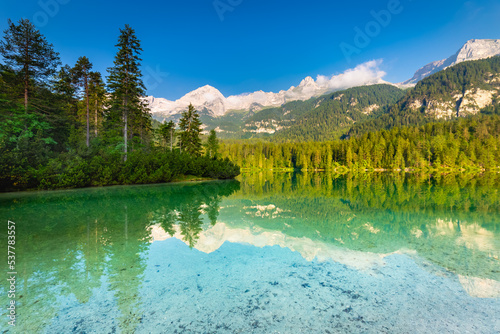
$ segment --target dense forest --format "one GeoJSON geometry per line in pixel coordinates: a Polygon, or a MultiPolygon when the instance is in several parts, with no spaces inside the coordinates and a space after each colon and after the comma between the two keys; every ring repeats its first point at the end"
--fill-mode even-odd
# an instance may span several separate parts
{"type": "Polygon", "coordinates": [[[422,126],[404,127],[367,133],[347,140],[341,140],[321,142],[291,143],[281,143],[233,141],[225,141],[221,147],[222,156],[227,157],[241,167],[251,169],[343,170],[398,169],[462,169],[466,170],[479,169],[495,169],[500,167],[500,115],[478,115],[473,117],[461,118],[446,122],[434,122],[422,126]]]}
{"type": "Polygon", "coordinates": [[[325,96],[319,99],[316,103],[314,108],[302,114],[289,128],[279,131],[273,136],[272,140],[276,142],[282,142],[289,141],[293,142],[300,141],[323,141],[327,140],[338,139],[347,133],[353,124],[368,119],[385,112],[389,106],[397,102],[405,94],[402,90],[390,85],[375,85],[369,86],[357,87],[325,96]]]}
{"type": "Polygon", "coordinates": [[[218,152],[218,141],[214,132],[207,143],[201,143],[201,125],[197,111],[192,108],[184,112],[177,127],[171,123],[163,124],[156,129],[152,128],[151,114],[142,99],[146,91],[141,72],[141,46],[134,30],[128,25],[121,29],[116,46],[117,50],[113,64],[108,69],[105,84],[102,74],[92,70],[93,65],[87,57],[81,56],[73,66],[61,64],[59,54],[29,20],[21,19],[17,24],[9,20],[8,26],[0,43],[0,54],[2,58],[0,65],[0,191],[27,189],[45,189],[143,183],[169,182],[183,175],[216,178],[232,178],[239,174],[239,168],[229,161],[220,159],[218,152]]]}
{"type": "MultiPolygon", "coordinates": [[[[437,118],[427,112],[432,102],[447,102],[456,105],[457,110],[462,101],[455,98],[474,88],[496,91],[497,95],[500,84],[498,77],[500,73],[500,56],[487,59],[461,63],[434,74],[422,80],[412,89],[408,90],[405,97],[390,107],[387,113],[382,114],[375,118],[354,124],[349,132],[349,136],[357,136],[367,132],[396,127],[416,125],[423,125],[429,122],[435,122],[437,118]],[[422,101],[422,107],[416,109],[411,105],[415,101],[422,101]]],[[[480,112],[486,114],[500,114],[500,105],[498,99],[494,97],[492,103],[480,112]]],[[[458,116],[467,116],[457,111],[458,116]]]]}
{"type": "MultiPolygon", "coordinates": [[[[392,85],[381,84],[353,88],[328,94],[303,101],[299,100],[288,102],[279,107],[267,108],[244,118],[242,126],[242,131],[229,133],[225,137],[234,138],[264,138],[276,142],[319,141],[338,139],[345,135],[356,122],[371,119],[387,111],[388,108],[404,96],[404,91],[392,85]]],[[[222,126],[221,129],[229,131],[234,128],[222,126]]]]}

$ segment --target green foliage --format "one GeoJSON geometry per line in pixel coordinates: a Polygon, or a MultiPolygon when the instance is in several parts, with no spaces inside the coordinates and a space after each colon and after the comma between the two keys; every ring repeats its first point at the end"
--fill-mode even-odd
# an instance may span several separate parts
{"type": "MultiPolygon", "coordinates": [[[[294,114],[294,109],[291,109],[296,119],[289,128],[277,132],[273,137],[273,141],[281,142],[288,141],[321,141],[337,139],[343,136],[351,127],[355,123],[371,118],[375,115],[382,113],[391,105],[397,102],[404,94],[402,90],[390,85],[374,85],[372,86],[356,87],[314,99],[314,104],[308,103],[302,103],[303,106],[308,105],[311,109],[305,112],[301,111],[298,116],[294,114]]],[[[291,103],[284,106],[283,108],[288,110],[289,105],[293,108],[291,103]]]]}
{"type": "Polygon", "coordinates": [[[500,168],[500,115],[479,115],[474,117],[457,119],[452,121],[431,123],[418,127],[406,127],[367,133],[359,137],[331,142],[285,143],[281,144],[261,142],[254,144],[249,144],[243,141],[225,141],[221,148],[221,155],[229,158],[243,168],[258,169],[278,169],[293,168],[307,170],[338,170],[342,167],[355,170],[388,169],[488,169],[500,168]]]}
{"type": "Polygon", "coordinates": [[[108,90],[110,94],[110,107],[107,113],[107,122],[108,130],[115,131],[115,136],[109,137],[112,139],[117,138],[120,131],[123,131],[124,151],[124,158],[127,159],[128,147],[128,142],[131,141],[133,147],[142,145],[147,142],[147,136],[151,128],[151,117],[145,104],[140,98],[145,95],[146,89],[142,80],[142,74],[140,70],[140,56],[142,49],[133,29],[129,25],[125,25],[125,29],[120,29],[120,34],[117,46],[118,50],[114,62],[114,66],[108,69],[109,75],[107,79],[108,86],[108,90]]]}
{"type": "Polygon", "coordinates": [[[251,136],[249,133],[242,131],[242,127],[247,119],[253,116],[254,112],[247,110],[229,110],[224,115],[214,118],[210,116],[200,115],[200,118],[203,123],[206,124],[208,129],[214,129],[218,128],[223,131],[218,134],[220,138],[241,138],[239,139],[248,138],[251,136]]]}
{"type": "Polygon", "coordinates": [[[187,148],[182,154],[177,150],[167,150],[163,148],[170,144],[175,126],[173,122],[161,127],[160,132],[163,136],[163,142],[157,147],[151,139],[151,116],[141,99],[145,92],[139,68],[140,44],[133,31],[128,25],[121,32],[114,67],[110,68],[108,80],[110,94],[106,93],[105,86],[100,73],[91,71],[92,63],[85,57],[80,57],[74,69],[67,65],[62,67],[52,81],[48,78],[57,62],[57,54],[28,20],[21,20],[18,27],[9,21],[10,26],[0,48],[6,64],[0,64],[0,191],[34,189],[74,188],[124,184],[139,184],[168,182],[186,175],[223,179],[232,178],[239,174],[239,167],[229,161],[207,156],[201,157],[200,121],[196,111],[192,110],[185,129],[187,148]],[[23,110],[21,97],[25,91],[25,80],[29,80],[30,107],[23,110]],[[17,53],[25,46],[18,43],[26,42],[25,38],[32,38],[27,45],[29,58],[24,58],[17,53]],[[94,134],[89,133],[93,126],[94,134]]]}
{"type": "Polygon", "coordinates": [[[0,41],[0,54],[4,57],[5,64],[17,72],[20,77],[22,77],[23,85],[19,87],[23,89],[25,109],[27,110],[29,101],[28,97],[28,93],[36,83],[43,83],[41,80],[47,79],[56,72],[56,70],[60,63],[59,58],[59,54],[53,50],[53,45],[48,43],[45,38],[28,19],[21,19],[16,26],[9,18],[8,24],[9,26],[4,33],[4,40],[0,41]]]}
{"type": "MultiPolygon", "coordinates": [[[[426,78],[418,83],[415,88],[408,90],[405,96],[397,103],[390,107],[388,111],[380,115],[376,118],[354,124],[349,132],[349,136],[358,136],[364,133],[385,129],[389,130],[394,127],[423,125],[427,123],[436,121],[435,116],[426,112],[430,106],[430,101],[447,102],[456,102],[456,96],[460,96],[472,89],[476,89],[497,90],[500,86],[495,77],[500,74],[500,57],[491,57],[493,58],[475,61],[464,62],[434,74],[426,78]],[[423,105],[420,109],[415,109],[412,105],[415,101],[421,101],[423,105]]],[[[494,98],[493,103],[482,111],[484,114],[498,114],[500,109],[498,98],[494,98]]],[[[460,99],[458,102],[457,109],[462,102],[460,99]]]]}
{"type": "Polygon", "coordinates": [[[180,150],[188,153],[192,155],[199,155],[201,151],[202,145],[201,141],[200,134],[202,130],[201,126],[202,124],[199,118],[199,115],[195,108],[190,103],[188,110],[183,112],[179,124],[180,131],[178,137],[179,135],[179,141],[178,143],[180,150]]]}
{"type": "Polygon", "coordinates": [[[175,129],[175,124],[172,120],[168,122],[164,122],[160,124],[158,129],[157,131],[159,134],[161,138],[161,144],[164,148],[169,147],[171,151],[173,148],[174,137],[175,129]]]}
{"type": "Polygon", "coordinates": [[[82,89],[84,97],[86,108],[86,146],[89,147],[90,145],[90,120],[89,97],[89,87],[90,71],[93,65],[92,64],[87,57],[84,56],[79,58],[72,70],[72,80],[74,84],[82,89]]]}
{"type": "MultiPolygon", "coordinates": [[[[169,182],[183,175],[192,175],[198,177],[207,177],[215,179],[231,179],[240,174],[239,167],[226,159],[214,159],[204,156],[193,156],[186,154],[180,154],[176,151],[171,152],[160,149],[155,149],[150,152],[138,151],[131,152],[127,160],[123,161],[120,153],[112,153],[104,151],[92,152],[85,157],[74,152],[64,153],[50,160],[44,165],[39,165],[37,170],[20,166],[14,166],[3,175],[9,176],[1,179],[2,190],[27,189],[42,189],[79,188],[93,186],[123,185],[130,184],[145,184],[169,182]]],[[[7,161],[2,161],[4,167],[7,161]]]]}
{"type": "Polygon", "coordinates": [[[220,148],[219,140],[217,139],[217,135],[215,130],[211,130],[205,146],[207,155],[214,158],[218,157],[220,148]]]}
{"type": "Polygon", "coordinates": [[[234,133],[228,133],[224,137],[259,138],[268,138],[273,141],[278,142],[321,141],[337,139],[345,135],[353,124],[360,121],[373,118],[386,110],[404,96],[404,92],[399,88],[389,85],[373,85],[371,86],[357,87],[333,93],[303,101],[291,101],[279,107],[265,109],[247,118],[244,125],[244,131],[238,130],[234,133]],[[257,130],[263,128],[268,130],[277,131],[272,135],[265,133],[258,133],[257,130]]]}
{"type": "Polygon", "coordinates": [[[0,116],[0,189],[10,186],[20,187],[21,188],[34,186],[33,176],[32,174],[38,165],[44,163],[49,155],[52,148],[56,143],[51,136],[51,126],[41,117],[35,114],[27,113],[18,106],[14,106],[9,109],[2,109],[0,116]]]}
{"type": "Polygon", "coordinates": [[[90,72],[89,77],[89,101],[90,107],[93,112],[93,120],[94,134],[96,138],[102,127],[103,115],[105,107],[106,101],[106,92],[105,85],[99,72],[90,72]]]}

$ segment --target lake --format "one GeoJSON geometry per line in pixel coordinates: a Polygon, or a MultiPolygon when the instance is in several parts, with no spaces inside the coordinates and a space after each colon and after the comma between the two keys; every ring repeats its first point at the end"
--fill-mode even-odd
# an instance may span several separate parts
{"type": "Polygon", "coordinates": [[[24,333],[453,333],[500,333],[500,174],[468,175],[361,174],[344,176],[324,173],[267,173],[243,174],[237,181],[227,181],[0,194],[1,248],[7,253],[7,225],[9,220],[15,223],[15,298],[9,298],[8,269],[5,256],[2,262],[3,278],[0,282],[1,332],[24,333]],[[8,326],[9,302],[16,301],[16,327],[8,326]]]}

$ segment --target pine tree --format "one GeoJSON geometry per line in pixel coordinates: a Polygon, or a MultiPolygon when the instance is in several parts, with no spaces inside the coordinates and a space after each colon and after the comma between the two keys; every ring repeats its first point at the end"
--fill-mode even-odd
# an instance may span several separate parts
{"type": "Polygon", "coordinates": [[[202,147],[200,136],[202,123],[199,119],[199,115],[198,113],[192,104],[190,104],[187,111],[184,111],[181,118],[179,122],[180,133],[179,134],[179,147],[181,151],[183,150],[188,153],[194,155],[199,155],[202,147]]]}
{"type": "Polygon", "coordinates": [[[124,149],[124,160],[127,161],[130,117],[141,120],[140,124],[149,129],[152,124],[142,124],[148,121],[150,122],[149,113],[145,105],[140,98],[145,95],[145,87],[142,80],[142,74],[140,70],[141,52],[140,42],[137,38],[134,31],[129,25],[125,25],[125,29],[120,29],[120,34],[117,45],[118,49],[114,62],[114,66],[108,69],[109,75],[107,79],[108,83],[108,90],[110,93],[110,117],[111,121],[117,121],[118,115],[122,115],[124,149]]]}
{"type": "Polygon", "coordinates": [[[348,168],[352,168],[353,164],[353,154],[352,149],[350,143],[349,144],[348,148],[347,146],[346,159],[346,164],[348,168]]]}
{"type": "Polygon", "coordinates": [[[9,27],[4,32],[4,40],[0,41],[0,53],[3,57],[6,65],[10,66],[14,70],[23,77],[24,99],[24,103],[25,111],[28,112],[29,98],[29,93],[34,84],[46,79],[55,74],[60,63],[59,54],[53,50],[53,45],[48,43],[45,38],[28,19],[21,19],[17,26],[9,19],[8,23],[9,27]]]}
{"type": "Polygon", "coordinates": [[[169,123],[165,122],[160,125],[159,130],[160,135],[163,140],[165,147],[170,146],[170,150],[172,151],[173,146],[175,127],[175,123],[172,121],[167,122],[169,123]]]}
{"type": "Polygon", "coordinates": [[[331,146],[328,142],[326,149],[326,154],[325,152],[326,158],[326,166],[325,166],[327,171],[329,171],[333,169],[332,166],[332,155],[333,155],[331,146]]]}
{"type": "Polygon", "coordinates": [[[89,79],[89,88],[90,102],[93,106],[94,110],[94,129],[95,137],[98,137],[99,121],[100,115],[102,119],[102,116],[106,99],[106,94],[105,85],[99,72],[90,72],[89,79]]]}
{"type": "Polygon", "coordinates": [[[214,158],[218,157],[220,145],[219,146],[219,141],[217,138],[216,132],[215,130],[211,130],[206,144],[206,153],[209,157],[214,158]]]}
{"type": "Polygon", "coordinates": [[[76,90],[73,84],[72,73],[70,65],[64,65],[59,71],[56,76],[54,85],[54,89],[57,94],[59,94],[63,104],[63,108],[70,114],[76,114],[76,90]]]}
{"type": "Polygon", "coordinates": [[[92,68],[92,64],[87,57],[84,56],[79,58],[72,70],[73,78],[73,83],[77,86],[83,88],[83,92],[86,106],[86,144],[88,148],[90,145],[90,121],[89,98],[89,85],[90,71],[92,68]]]}

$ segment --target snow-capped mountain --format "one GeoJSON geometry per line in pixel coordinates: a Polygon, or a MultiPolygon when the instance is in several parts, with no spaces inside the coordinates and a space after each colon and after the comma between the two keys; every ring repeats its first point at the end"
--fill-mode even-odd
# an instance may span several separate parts
{"type": "Polygon", "coordinates": [[[152,96],[149,96],[143,99],[148,105],[152,113],[155,118],[165,118],[176,115],[187,109],[190,103],[199,110],[208,110],[212,116],[217,117],[225,114],[226,110],[226,99],[219,90],[213,87],[206,85],[195,90],[187,94],[178,100],[173,102],[163,98],[156,98],[152,96]]]}
{"type": "Polygon", "coordinates": [[[428,76],[445,69],[456,64],[466,61],[476,60],[488,58],[496,55],[500,55],[500,39],[472,39],[467,42],[455,55],[443,60],[433,62],[419,69],[412,78],[404,82],[403,85],[414,84],[428,76]]]}
{"type": "MultiPolygon", "coordinates": [[[[154,118],[161,121],[178,117],[182,111],[186,110],[191,102],[198,111],[215,118],[225,115],[230,110],[258,111],[266,107],[273,107],[282,105],[287,102],[298,100],[305,100],[332,92],[358,86],[387,83],[391,84],[382,79],[386,73],[380,70],[381,60],[375,60],[360,65],[343,73],[329,77],[318,75],[316,80],[309,76],[302,80],[298,86],[293,86],[286,90],[282,90],[277,93],[260,91],[226,97],[217,89],[208,85],[199,88],[174,101],[150,96],[143,99],[148,105],[154,118]]],[[[474,39],[469,41],[454,55],[446,59],[433,62],[418,70],[412,78],[395,86],[403,88],[415,85],[419,81],[430,75],[454,65],[466,61],[484,59],[500,54],[500,39],[474,39]]]]}
{"type": "Polygon", "coordinates": [[[386,74],[378,68],[382,61],[371,61],[360,65],[341,74],[328,77],[319,75],[316,80],[309,76],[302,80],[297,87],[292,86],[287,90],[282,90],[277,93],[260,91],[225,97],[217,88],[207,85],[192,91],[176,101],[170,101],[166,99],[150,96],[143,99],[148,105],[154,118],[162,121],[167,118],[173,118],[188,108],[190,102],[198,110],[204,112],[213,117],[219,117],[225,115],[228,110],[245,110],[257,111],[265,107],[279,106],[287,102],[298,100],[304,100],[331,92],[358,86],[386,83],[382,78],[386,74]]]}

